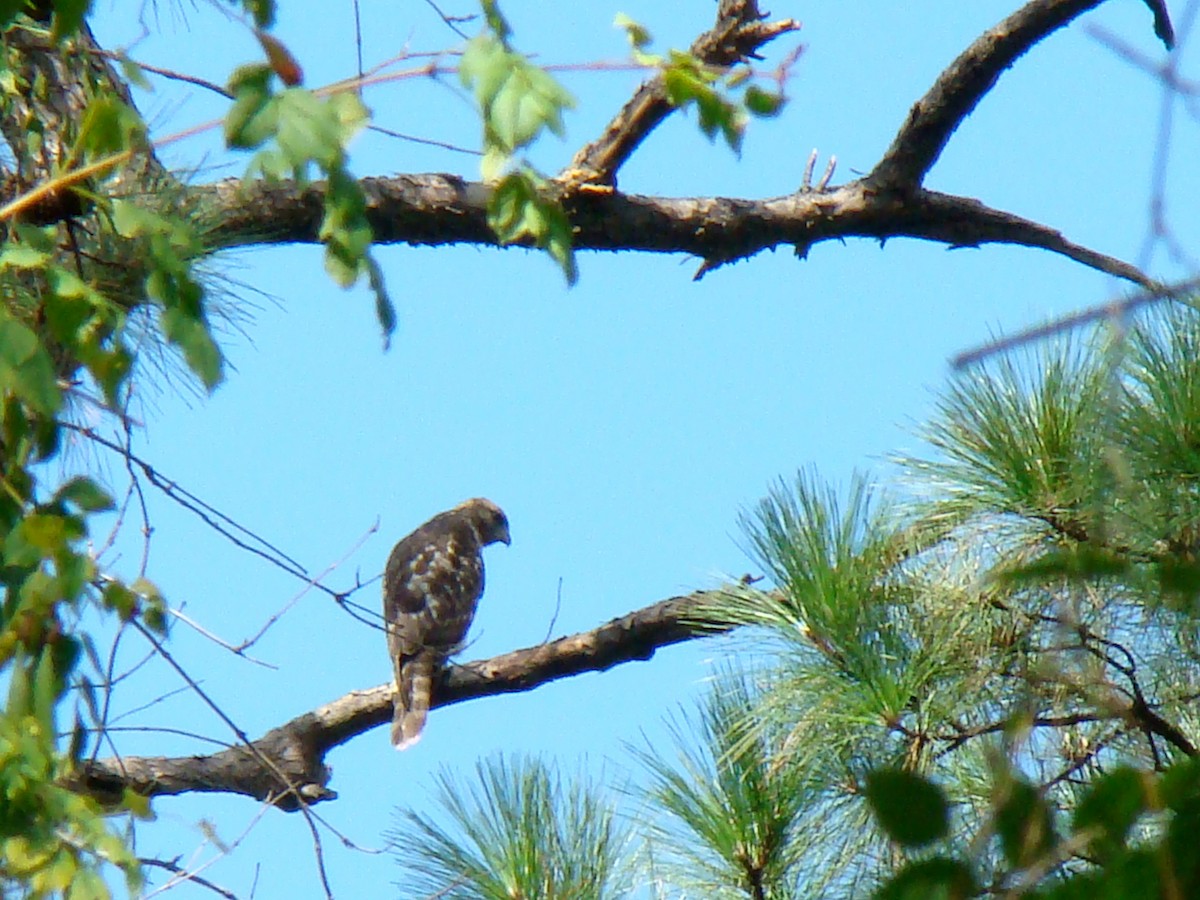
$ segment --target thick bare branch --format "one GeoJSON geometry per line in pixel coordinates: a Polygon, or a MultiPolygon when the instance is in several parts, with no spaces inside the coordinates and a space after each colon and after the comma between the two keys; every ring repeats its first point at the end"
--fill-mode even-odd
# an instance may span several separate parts
{"type": "MultiPolygon", "coordinates": [[[[781,245],[792,245],[802,258],[817,243],[854,237],[887,239],[907,236],[962,248],[1000,242],[1047,249],[1095,269],[1148,287],[1152,282],[1134,266],[1069,241],[1057,230],[987,206],[974,199],[921,190],[906,194],[880,193],[865,178],[825,192],[805,192],[764,200],[720,198],[668,198],[606,193],[590,193],[565,197],[573,225],[575,249],[691,254],[706,261],[700,273],[781,245]]],[[[376,242],[440,245],[458,243],[498,245],[485,219],[489,187],[450,175],[432,174],[363,179],[376,242]]],[[[209,222],[208,239],[218,248],[268,243],[316,243],[319,239],[323,185],[227,181],[191,189],[209,222]]]]}
{"type": "MultiPolygon", "coordinates": [[[[575,190],[583,183],[611,184],[618,168],[670,109],[657,78],[644,85],[598,140],[579,151],[568,173],[555,187],[571,218],[577,249],[688,253],[703,261],[698,275],[769,248],[791,244],[802,258],[818,242],[856,237],[876,238],[911,237],[957,247],[1003,242],[1047,249],[1095,269],[1147,287],[1152,282],[1132,265],[1069,241],[1058,230],[988,207],[976,200],[924,191],[919,184],[959,124],[994,84],[1001,71],[1034,44],[1102,0],[1034,0],[977,40],[939,76],[931,90],[917,103],[886,154],[868,177],[831,190],[799,190],[793,195],[773,199],[661,198],[575,190]]],[[[490,187],[451,175],[432,174],[363,179],[377,242],[442,245],[452,243],[497,244],[485,217],[490,187]]],[[[318,243],[323,208],[322,185],[229,181],[192,187],[180,201],[199,211],[209,224],[208,239],[215,249],[266,243],[318,243]]],[[[768,23],[754,0],[721,0],[716,26],[696,40],[692,52],[711,65],[727,65],[749,57],[771,38],[798,27],[791,19],[768,23]]],[[[108,64],[94,49],[79,55],[81,63],[104,67],[103,78],[123,90],[108,64]]],[[[60,93],[85,76],[68,67],[54,70],[60,93]]]]}
{"type": "Polygon", "coordinates": [[[1033,0],[979,37],[941,73],[931,88],[912,108],[888,150],[868,178],[880,190],[906,191],[916,189],[941,154],[952,134],[996,83],[1003,72],[1033,46],[1083,13],[1099,5],[1104,0],[1033,0]]]}
{"type": "MultiPolygon", "coordinates": [[[[310,804],[337,797],[327,786],[331,774],[323,762],[327,752],[345,741],[391,720],[393,685],[389,684],[353,692],[269,731],[249,746],[237,746],[206,756],[120,758],[87,763],[72,781],[72,786],[107,803],[116,803],[127,788],[148,797],[195,792],[221,792],[243,794],[294,811],[300,807],[297,794],[310,804]]],[[[550,681],[652,657],[662,647],[726,630],[730,627],[702,624],[702,605],[709,593],[698,592],[663,601],[618,618],[592,630],[447,670],[436,689],[432,706],[439,707],[487,696],[531,690],[550,681]]]]}

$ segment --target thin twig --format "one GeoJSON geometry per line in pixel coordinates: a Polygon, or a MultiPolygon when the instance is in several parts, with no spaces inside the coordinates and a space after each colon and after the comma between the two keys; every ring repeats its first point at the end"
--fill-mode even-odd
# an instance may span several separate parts
{"type": "Polygon", "coordinates": [[[1140,307],[1166,299],[1182,299],[1200,289],[1200,277],[1174,284],[1150,289],[1142,289],[1131,297],[1113,300],[1054,320],[1046,324],[1025,329],[1013,335],[1000,338],[959,354],[949,361],[953,370],[961,370],[995,355],[1000,354],[1036,341],[1106,319],[1120,321],[1140,307]]]}
{"type": "Polygon", "coordinates": [[[140,865],[164,869],[179,877],[177,883],[185,881],[194,883],[208,889],[229,900],[237,900],[237,896],[233,892],[179,866],[177,859],[169,861],[139,856],[138,861],[140,865]]]}

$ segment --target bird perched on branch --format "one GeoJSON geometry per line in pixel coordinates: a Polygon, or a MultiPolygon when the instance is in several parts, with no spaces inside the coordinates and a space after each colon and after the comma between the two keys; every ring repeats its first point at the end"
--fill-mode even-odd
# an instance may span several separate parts
{"type": "Polygon", "coordinates": [[[483,547],[496,542],[510,543],[508,520],[500,508],[488,500],[476,497],[434,517],[399,542],[391,552],[384,572],[383,603],[389,649],[394,665],[396,682],[391,740],[396,749],[407,749],[420,738],[430,706],[433,680],[464,639],[484,589],[483,547]]]}

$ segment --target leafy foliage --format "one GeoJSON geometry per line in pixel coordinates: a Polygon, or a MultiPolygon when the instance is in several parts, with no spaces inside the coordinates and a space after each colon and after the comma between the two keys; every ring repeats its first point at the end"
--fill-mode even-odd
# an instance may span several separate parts
{"type": "Polygon", "coordinates": [[[386,342],[396,325],[395,311],[378,266],[369,253],[374,234],[367,217],[367,202],[361,186],[348,169],[345,146],[366,124],[370,116],[357,95],[348,89],[322,97],[302,87],[288,86],[277,92],[273,81],[279,76],[292,83],[299,81],[298,67],[283,48],[263,41],[271,58],[268,63],[244,66],[235,72],[228,87],[235,100],[225,123],[226,142],[231,148],[255,150],[246,174],[271,179],[292,178],[301,183],[306,182],[314,166],[325,178],[324,215],[319,234],[325,246],[325,266],[332,280],[347,289],[364,277],[375,295],[377,316],[386,342]]]}
{"type": "Polygon", "coordinates": [[[739,153],[749,117],[768,118],[779,114],[784,104],[782,93],[769,91],[750,81],[751,71],[744,67],[730,69],[708,66],[690,53],[672,50],[665,56],[648,53],[646,49],[653,39],[649,31],[624,14],[619,14],[615,24],[624,30],[632,48],[635,61],[642,65],[660,70],[664,88],[671,103],[680,108],[696,107],[701,132],[712,141],[719,133],[731,150],[739,153]]]}
{"type": "Polygon", "coordinates": [[[561,205],[547,193],[545,180],[522,155],[545,131],[564,136],[563,113],[575,105],[572,96],[549,74],[510,47],[511,30],[494,3],[484,5],[489,30],[469,41],[458,67],[462,83],[473,91],[481,113],[483,125],[483,179],[495,184],[488,208],[488,223],[503,245],[525,241],[548,252],[572,284],[577,277],[569,224],[561,205]]]}
{"type": "MultiPolygon", "coordinates": [[[[204,286],[195,268],[207,251],[186,207],[174,204],[170,184],[156,183],[138,160],[148,145],[146,124],[81,55],[79,76],[87,102],[75,119],[61,116],[62,100],[15,43],[5,45],[3,112],[11,120],[32,121],[25,144],[9,139],[23,183],[0,210],[0,517],[0,672],[7,689],[0,730],[0,893],[27,896],[108,897],[105,867],[116,866],[132,894],[141,888],[140,866],[125,837],[108,824],[114,811],[148,814],[145,798],[129,795],[106,808],[72,789],[88,736],[85,715],[97,715],[90,686],[77,670],[80,658],[93,652],[78,624],[87,613],[105,612],[152,634],[164,635],[164,601],[156,587],[142,577],[128,583],[100,570],[89,546],[97,515],[113,509],[113,500],[101,484],[85,476],[54,482],[53,461],[79,398],[119,416],[129,399],[140,346],[172,345],[195,378],[210,391],[224,378],[224,360],[213,334],[204,286]],[[66,734],[61,721],[74,696],[78,705],[66,734]]],[[[366,256],[370,238],[362,199],[344,167],[344,146],[366,117],[356,98],[344,94],[323,101],[295,88],[274,94],[270,82],[282,64],[275,57],[273,66],[243,71],[236,80],[238,97],[227,132],[232,143],[255,147],[274,139],[277,149],[259,154],[260,171],[304,175],[313,164],[331,179],[324,235],[336,279],[347,284],[362,271],[382,295],[381,278],[366,256]]],[[[78,29],[89,4],[61,0],[29,9],[43,19],[25,19],[26,4],[0,6],[0,23],[43,31],[44,17],[51,17],[51,41],[61,41],[78,29]]],[[[272,3],[246,3],[261,26],[273,17],[272,3]]],[[[381,321],[391,307],[381,301],[381,321]]]]}
{"type": "MultiPolygon", "coordinates": [[[[760,627],[777,652],[732,728],[739,740],[719,746],[707,721],[690,738],[731,764],[755,739],[770,738],[766,764],[796,766],[806,777],[791,793],[798,821],[822,816],[824,848],[792,842],[787,852],[799,871],[822,871],[837,891],[891,897],[969,897],[986,890],[1013,896],[1188,896],[1196,876],[1193,846],[1178,837],[1191,825],[1196,719],[1189,709],[1200,683],[1192,617],[1199,589],[1189,579],[1196,545],[1192,433],[1200,416],[1200,315],[1178,310],[1148,318],[1129,337],[1123,352],[1087,353],[1068,343],[1046,348],[1026,365],[1012,358],[969,373],[948,388],[927,431],[936,456],[904,459],[912,500],[886,500],[860,476],[840,493],[807,472],[777,487],[743,520],[750,547],[774,583],[766,590],[739,583],[712,601],[703,618],[760,627]],[[875,835],[849,822],[867,812],[880,827],[875,835]]],[[[711,837],[743,820],[734,801],[700,802],[707,779],[695,757],[672,782],[674,807],[708,831],[655,830],[656,859],[718,845],[711,837]]],[[[755,896],[709,849],[707,869],[693,858],[685,869],[706,872],[707,891],[755,896]]],[[[790,896],[812,895],[813,886],[792,884],[790,896]]],[[[674,771],[658,755],[651,771],[674,771]]]]}
{"type": "Polygon", "coordinates": [[[922,847],[946,835],[948,828],[948,805],[942,792],[925,778],[900,769],[877,769],[869,774],[866,783],[866,794],[873,810],[891,839],[905,846],[922,847]]]}

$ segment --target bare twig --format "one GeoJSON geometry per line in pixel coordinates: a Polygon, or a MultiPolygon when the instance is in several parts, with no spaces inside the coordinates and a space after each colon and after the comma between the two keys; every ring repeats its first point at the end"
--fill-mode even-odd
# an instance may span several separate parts
{"type": "Polygon", "coordinates": [[[971,366],[990,357],[1051,336],[1107,319],[1121,321],[1140,307],[1166,299],[1183,300],[1200,289],[1200,278],[1194,278],[1176,284],[1148,287],[1128,298],[1118,299],[1059,318],[1043,325],[1031,327],[964,352],[952,358],[951,368],[958,370],[971,366]]]}
{"type": "Polygon", "coordinates": [[[361,535],[344,554],[315,576],[309,579],[303,588],[277,611],[273,613],[255,634],[237,646],[229,648],[239,655],[244,655],[244,651],[254,644],[301,599],[312,589],[319,586],[323,579],[336,570],[358,551],[369,538],[378,532],[380,522],[376,520],[374,524],[361,535]]]}
{"type": "Polygon", "coordinates": [[[172,873],[180,881],[186,881],[194,883],[230,900],[237,900],[236,894],[186,869],[178,864],[178,860],[162,860],[154,858],[141,857],[137,860],[142,866],[160,868],[172,873]]]}

